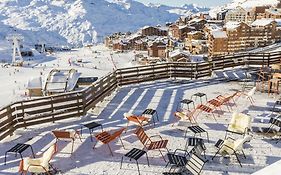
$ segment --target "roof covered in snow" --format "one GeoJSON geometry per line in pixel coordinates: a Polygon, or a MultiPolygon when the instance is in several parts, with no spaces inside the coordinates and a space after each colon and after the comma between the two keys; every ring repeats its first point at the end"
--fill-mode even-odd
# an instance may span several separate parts
{"type": "Polygon", "coordinates": [[[232,30],[238,28],[239,27],[241,23],[239,22],[234,21],[230,21],[226,23],[224,27],[228,30],[232,30]]]}
{"type": "Polygon", "coordinates": [[[171,57],[175,57],[179,55],[183,55],[189,57],[191,55],[189,51],[177,49],[178,50],[175,50],[171,52],[170,52],[169,56],[171,57]]]}
{"type": "Polygon", "coordinates": [[[212,33],[210,34],[212,34],[214,38],[227,38],[227,35],[225,31],[218,30],[216,31],[212,31],[212,33]]]}
{"type": "Polygon", "coordinates": [[[272,19],[259,19],[255,20],[251,25],[254,26],[266,26],[272,23],[273,22],[275,21],[272,19]]]}

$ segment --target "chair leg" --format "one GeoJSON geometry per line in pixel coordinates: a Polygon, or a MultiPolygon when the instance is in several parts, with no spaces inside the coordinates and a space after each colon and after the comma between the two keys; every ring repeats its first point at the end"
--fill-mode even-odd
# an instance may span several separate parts
{"type": "Polygon", "coordinates": [[[5,152],[4,165],[6,165],[6,160],[7,152],[5,152]]]}
{"type": "Polygon", "coordinates": [[[159,148],[159,151],[163,158],[166,163],[166,160],[163,154],[159,148]]]}
{"type": "Polygon", "coordinates": [[[218,150],[212,158],[212,161],[215,157],[219,152],[221,148],[218,149],[218,150]]]}
{"type": "Polygon", "coordinates": [[[148,166],[150,166],[148,156],[147,152],[145,153],[146,155],[148,166]]]}
{"type": "Polygon", "coordinates": [[[243,155],[246,160],[246,157],[244,151],[242,150],[243,155]]]}
{"type": "Polygon", "coordinates": [[[122,169],[123,157],[122,155],[120,165],[120,169],[122,169]]]}
{"type": "Polygon", "coordinates": [[[235,155],[237,160],[241,167],[242,167],[242,165],[240,161],[236,152],[234,152],[235,155]]]}
{"type": "Polygon", "coordinates": [[[120,136],[119,138],[121,143],[124,149],[125,149],[123,142],[120,136]]]}
{"type": "Polygon", "coordinates": [[[32,146],[30,144],[30,146],[32,153],[32,154],[35,159],[35,156],[32,146]]]}
{"type": "Polygon", "coordinates": [[[74,140],[73,138],[72,144],[71,155],[73,152],[74,144],[74,140]]]}
{"type": "Polygon", "coordinates": [[[140,175],[139,164],[138,166],[138,161],[136,159],[136,162],[139,174],[140,175]]]}
{"type": "Polygon", "coordinates": [[[113,156],[113,153],[108,143],[107,145],[108,147],[112,156],[113,156]]]}

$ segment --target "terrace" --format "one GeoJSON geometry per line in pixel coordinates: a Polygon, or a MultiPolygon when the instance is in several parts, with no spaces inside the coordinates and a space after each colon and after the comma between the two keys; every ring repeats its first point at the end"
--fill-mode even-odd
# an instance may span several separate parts
{"type": "MultiPolygon", "coordinates": [[[[13,136],[5,138],[0,146],[0,170],[1,174],[17,174],[20,157],[7,156],[7,165],[3,165],[5,152],[17,143],[27,143],[32,145],[36,153],[46,150],[55,140],[50,131],[57,129],[67,129],[71,128],[80,130],[81,124],[91,121],[95,121],[101,123],[106,131],[113,129],[115,130],[126,126],[127,120],[122,116],[126,112],[130,112],[136,114],[140,114],[147,108],[154,108],[158,113],[160,121],[154,126],[150,125],[144,127],[148,135],[160,134],[164,138],[169,140],[168,144],[168,148],[171,152],[178,148],[184,149],[186,141],[182,127],[176,125],[177,120],[174,116],[179,100],[186,98],[190,98],[193,93],[200,92],[205,92],[209,100],[221,94],[232,93],[242,88],[241,82],[235,81],[226,81],[221,77],[198,80],[192,80],[188,81],[181,79],[158,80],[134,85],[129,85],[119,88],[106,98],[93,109],[88,111],[86,115],[80,118],[75,118],[58,121],[54,123],[42,124],[16,130],[13,136]]],[[[245,113],[253,117],[252,127],[268,127],[269,118],[273,115],[270,110],[276,100],[273,96],[269,96],[265,93],[258,92],[254,95],[255,103],[253,106],[245,97],[240,97],[237,101],[238,107],[233,106],[233,110],[230,113],[224,105],[223,111],[215,111],[222,116],[217,118],[217,122],[210,116],[201,113],[197,118],[197,123],[209,133],[210,143],[208,143],[204,136],[206,148],[206,155],[208,160],[203,169],[202,174],[250,174],[281,159],[279,154],[280,144],[276,144],[271,138],[264,135],[253,132],[251,141],[245,145],[244,151],[247,158],[240,158],[243,166],[242,169],[233,155],[229,158],[224,158],[219,155],[213,160],[210,159],[218,149],[214,146],[218,139],[223,139],[233,111],[245,113]]],[[[138,174],[137,168],[135,162],[126,160],[121,170],[120,165],[121,157],[134,147],[142,149],[143,145],[139,141],[134,133],[136,126],[130,125],[127,132],[121,135],[125,148],[122,147],[120,141],[109,143],[114,155],[113,158],[105,145],[98,143],[94,151],[88,130],[83,128],[82,142],[76,140],[74,144],[74,150],[73,155],[69,153],[71,149],[71,143],[59,141],[58,146],[58,152],[54,157],[51,163],[58,170],[63,174],[138,174]]],[[[148,151],[150,166],[147,165],[145,156],[140,158],[139,163],[141,174],[160,174],[170,169],[165,167],[166,163],[162,158],[158,151],[148,151]]],[[[231,79],[243,76],[243,72],[239,69],[235,71],[218,72],[218,76],[226,75],[231,79]]],[[[29,151],[23,153],[24,157],[32,155],[29,151]]],[[[186,137],[193,137],[192,132],[188,131],[186,137]]],[[[95,129],[94,134],[100,133],[100,129],[95,129]]],[[[201,103],[197,99],[196,104],[201,103]]]]}
{"type": "MultiPolygon", "coordinates": [[[[241,66],[251,66],[276,64],[280,62],[280,53],[270,53],[268,54],[252,54],[228,56],[205,63],[168,63],[131,68],[119,69],[99,80],[84,90],[31,100],[17,102],[0,109],[0,137],[1,141],[0,150],[0,173],[5,174],[15,174],[18,170],[20,158],[9,155],[7,157],[7,165],[4,166],[5,152],[18,143],[31,144],[35,153],[42,153],[55,142],[55,138],[51,131],[55,130],[74,129],[80,131],[81,126],[87,122],[94,121],[102,124],[105,131],[116,130],[126,126],[127,122],[123,115],[127,111],[139,115],[147,108],[155,109],[160,117],[155,125],[144,126],[145,131],[149,136],[158,134],[169,140],[167,146],[170,151],[180,148],[184,148],[186,143],[182,126],[177,126],[177,120],[174,116],[179,101],[185,98],[190,98],[192,94],[200,92],[206,93],[209,100],[219,95],[230,94],[242,89],[241,82],[236,80],[245,78],[245,70],[241,66]]],[[[220,139],[224,139],[226,129],[231,119],[233,111],[242,112],[253,117],[252,128],[269,127],[268,120],[273,116],[270,111],[278,96],[270,96],[266,93],[257,92],[253,97],[255,101],[254,106],[244,97],[240,97],[237,102],[238,106],[232,105],[233,110],[229,112],[225,106],[220,110],[214,111],[221,116],[216,118],[217,122],[212,117],[201,113],[196,119],[199,125],[209,133],[210,142],[204,141],[207,149],[206,153],[208,161],[204,167],[202,174],[250,174],[281,159],[278,155],[279,145],[264,133],[251,132],[252,140],[245,144],[246,159],[240,158],[243,167],[241,168],[234,156],[227,158],[217,157],[211,160],[217,149],[214,145],[220,139]]],[[[75,140],[73,154],[71,154],[71,142],[58,141],[58,150],[51,162],[56,169],[63,174],[138,174],[136,163],[126,160],[121,170],[120,165],[121,157],[134,148],[143,149],[142,145],[134,133],[136,126],[130,125],[127,132],[121,135],[125,149],[121,145],[120,140],[109,143],[114,154],[112,158],[106,145],[97,144],[94,150],[92,148],[94,144],[88,131],[84,126],[82,140],[75,140]]],[[[147,166],[146,157],[141,157],[139,161],[141,174],[161,174],[169,169],[165,167],[165,163],[158,151],[148,151],[149,166],[147,166]]],[[[31,156],[31,151],[23,151],[23,157],[31,156]]],[[[95,135],[101,132],[99,128],[93,131],[95,135]]],[[[188,130],[187,137],[192,137],[193,133],[188,130]]],[[[197,99],[196,105],[200,103],[197,99]]]]}

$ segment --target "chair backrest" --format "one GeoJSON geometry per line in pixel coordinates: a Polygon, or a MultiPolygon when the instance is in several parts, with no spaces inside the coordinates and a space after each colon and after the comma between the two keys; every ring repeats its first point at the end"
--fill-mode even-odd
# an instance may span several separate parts
{"type": "Polygon", "coordinates": [[[232,118],[230,122],[230,125],[235,125],[236,127],[239,126],[239,127],[244,129],[246,128],[250,128],[251,126],[251,120],[252,120],[251,116],[241,113],[234,112],[232,116],[232,118]]]}
{"type": "Polygon", "coordinates": [[[205,163],[205,161],[200,157],[202,156],[197,156],[196,154],[192,154],[186,165],[186,168],[191,174],[195,175],[199,175],[201,171],[202,170],[205,163]]]}
{"type": "Polygon", "coordinates": [[[52,132],[56,138],[71,138],[71,133],[68,131],[52,131],[52,132]]]}
{"type": "Polygon", "coordinates": [[[143,128],[142,127],[138,127],[135,132],[135,133],[140,141],[141,141],[143,145],[146,145],[149,140],[151,142],[150,138],[148,136],[145,132],[143,128]]]}
{"type": "Polygon", "coordinates": [[[48,148],[43,154],[42,159],[43,164],[45,164],[49,162],[52,158],[53,156],[57,151],[57,146],[58,145],[54,144],[48,148]]]}
{"type": "Polygon", "coordinates": [[[207,149],[206,148],[203,142],[201,143],[199,143],[193,147],[190,151],[191,154],[194,154],[198,156],[201,156],[202,152],[203,152],[207,149]]]}
{"type": "Polygon", "coordinates": [[[111,135],[111,139],[109,140],[113,140],[120,136],[122,133],[126,128],[122,128],[116,131],[111,135]]]}
{"type": "Polygon", "coordinates": [[[256,87],[254,87],[246,94],[251,97],[254,95],[254,94],[256,90],[256,87]]]}

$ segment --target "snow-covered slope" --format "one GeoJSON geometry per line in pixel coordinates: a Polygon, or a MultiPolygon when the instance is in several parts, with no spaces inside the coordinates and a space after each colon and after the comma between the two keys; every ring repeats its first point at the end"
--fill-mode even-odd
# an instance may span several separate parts
{"type": "Polygon", "coordinates": [[[179,16],[179,14],[185,14],[186,11],[200,11],[200,9],[191,7],[186,8],[182,7],[182,12],[177,14],[178,10],[171,10],[175,8],[166,6],[154,7],[148,6],[132,0],[49,0],[1,0],[0,5],[0,39],[3,39],[7,34],[15,31],[24,35],[26,43],[30,43],[45,42],[49,44],[64,44],[68,43],[74,45],[78,45],[100,41],[101,41],[104,36],[114,32],[119,32],[134,31],[143,26],[150,25],[164,24],[168,22],[176,20],[179,16]]]}

